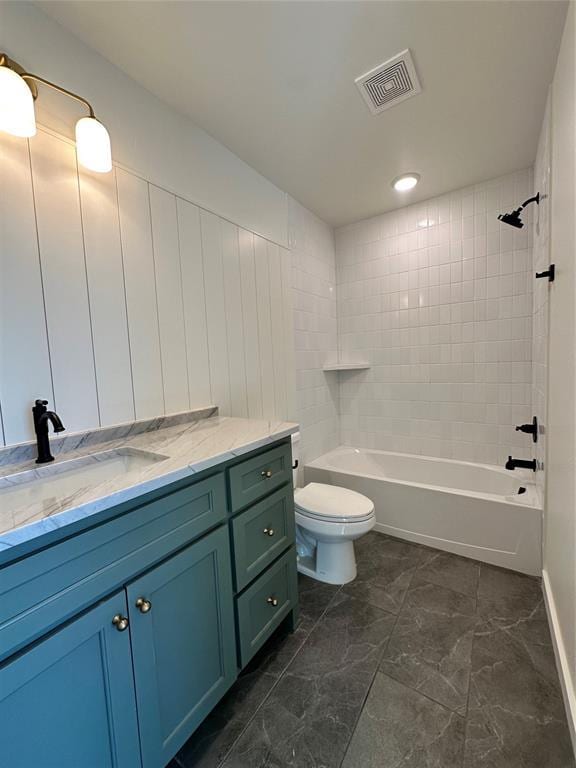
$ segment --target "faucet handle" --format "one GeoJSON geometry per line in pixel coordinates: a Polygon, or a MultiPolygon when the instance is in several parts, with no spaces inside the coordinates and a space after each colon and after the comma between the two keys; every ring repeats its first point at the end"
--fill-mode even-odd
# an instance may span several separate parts
{"type": "Polygon", "coordinates": [[[519,425],[515,427],[515,430],[528,434],[531,434],[534,443],[538,442],[538,421],[535,415],[531,423],[519,425]]]}
{"type": "Polygon", "coordinates": [[[36,399],[35,401],[35,405],[38,406],[45,406],[48,404],[48,400],[40,399],[36,399]]]}

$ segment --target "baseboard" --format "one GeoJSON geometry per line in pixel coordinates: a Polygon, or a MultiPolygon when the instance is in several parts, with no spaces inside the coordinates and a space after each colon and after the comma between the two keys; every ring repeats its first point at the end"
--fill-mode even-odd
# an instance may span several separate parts
{"type": "Polygon", "coordinates": [[[573,749],[576,755],[576,694],[565,648],[562,638],[555,602],[547,571],[543,569],[543,589],[545,602],[552,638],[553,644],[561,685],[572,742],[573,749]]]}

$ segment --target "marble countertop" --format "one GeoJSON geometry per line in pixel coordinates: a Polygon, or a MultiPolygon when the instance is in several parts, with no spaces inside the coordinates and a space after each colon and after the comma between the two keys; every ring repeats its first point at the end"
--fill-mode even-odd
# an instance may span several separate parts
{"type": "Polygon", "coordinates": [[[56,461],[47,465],[38,466],[34,460],[35,444],[25,444],[0,450],[0,554],[7,554],[16,547],[32,542],[43,545],[39,538],[115,506],[288,436],[297,431],[299,425],[289,422],[220,417],[216,408],[208,408],[174,416],[70,435],[52,439],[51,446],[56,461]],[[160,460],[116,474],[100,482],[93,482],[66,495],[56,494],[48,499],[15,504],[10,501],[17,487],[44,477],[62,476],[72,461],[83,469],[118,454],[101,455],[111,451],[130,456],[138,456],[140,452],[160,454],[160,460]]]}

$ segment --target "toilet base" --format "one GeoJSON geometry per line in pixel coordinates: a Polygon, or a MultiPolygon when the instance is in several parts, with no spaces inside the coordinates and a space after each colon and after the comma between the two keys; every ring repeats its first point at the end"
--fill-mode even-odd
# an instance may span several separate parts
{"type": "Polygon", "coordinates": [[[355,579],[357,574],[356,561],[353,540],[332,542],[318,541],[315,552],[315,557],[298,557],[298,571],[305,575],[328,584],[339,585],[347,584],[355,579]]]}

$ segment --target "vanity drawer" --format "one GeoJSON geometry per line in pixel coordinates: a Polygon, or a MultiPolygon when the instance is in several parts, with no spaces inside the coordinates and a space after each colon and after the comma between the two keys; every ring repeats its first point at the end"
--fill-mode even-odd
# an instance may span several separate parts
{"type": "Polygon", "coordinates": [[[288,482],[292,483],[291,446],[289,442],[233,466],[229,470],[229,478],[231,505],[232,512],[236,512],[257,501],[275,489],[288,482]]]}
{"type": "Polygon", "coordinates": [[[242,513],[232,520],[233,542],[235,570],[235,581],[237,590],[241,590],[248,584],[288,547],[294,544],[295,536],[294,504],[292,486],[288,484],[242,513]]]}
{"type": "Polygon", "coordinates": [[[283,620],[297,605],[297,574],[295,549],[291,548],[250,586],[237,600],[238,630],[240,665],[243,668],[283,620]]]}
{"type": "Polygon", "coordinates": [[[110,592],[225,520],[227,515],[224,474],[220,473],[139,506],[109,521],[63,541],[0,570],[0,659],[7,656],[91,605],[110,592]]]}

